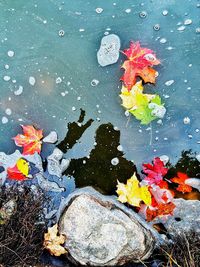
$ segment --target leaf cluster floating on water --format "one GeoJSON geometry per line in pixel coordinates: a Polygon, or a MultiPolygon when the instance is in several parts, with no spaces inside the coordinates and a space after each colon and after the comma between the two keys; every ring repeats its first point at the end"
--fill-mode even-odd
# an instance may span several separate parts
{"type": "Polygon", "coordinates": [[[192,192],[192,187],[186,184],[188,177],[185,173],[178,173],[177,176],[170,180],[165,178],[169,170],[161,159],[158,157],[154,159],[152,164],[148,163],[143,165],[143,169],[144,177],[140,183],[138,179],[135,174],[129,179],[128,179],[126,184],[120,183],[118,182],[117,188],[118,200],[123,203],[127,203],[135,207],[138,207],[138,213],[142,216],[148,221],[151,221],[158,217],[162,218],[167,219],[167,216],[173,215],[175,207],[174,200],[174,191],[169,189],[169,183],[177,183],[180,185],[175,189],[182,192],[192,192]]]}
{"type": "Polygon", "coordinates": [[[127,58],[121,67],[124,69],[124,73],[121,79],[123,83],[120,96],[122,100],[122,106],[132,114],[136,119],[141,121],[141,124],[148,124],[152,121],[158,118],[161,119],[165,116],[166,110],[162,102],[160,97],[156,94],[144,94],[143,91],[142,81],[143,79],[144,83],[150,83],[155,84],[156,78],[158,75],[157,71],[152,68],[155,64],[156,65],[160,64],[160,62],[156,57],[155,53],[151,50],[147,48],[142,48],[139,42],[130,42],[130,48],[124,50],[123,53],[127,58]],[[140,77],[142,80],[137,82],[137,77],[140,77]]]}

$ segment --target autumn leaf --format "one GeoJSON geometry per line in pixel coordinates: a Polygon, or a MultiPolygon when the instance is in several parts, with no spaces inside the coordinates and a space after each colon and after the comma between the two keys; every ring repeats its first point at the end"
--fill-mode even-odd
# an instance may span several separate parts
{"type": "Polygon", "coordinates": [[[127,184],[125,184],[118,182],[117,188],[118,200],[123,203],[127,203],[126,202],[134,206],[139,207],[142,200],[146,205],[150,205],[151,203],[151,195],[148,189],[148,186],[141,186],[140,187],[139,182],[135,174],[131,177],[131,178],[127,180],[127,184]]]}
{"type": "Polygon", "coordinates": [[[156,108],[158,110],[163,108],[163,105],[159,96],[158,95],[154,95],[144,94],[141,92],[136,92],[134,95],[136,106],[129,110],[130,113],[137,119],[141,121],[141,124],[145,124],[146,125],[150,123],[152,121],[158,118],[160,118],[155,114],[154,113],[154,108],[156,108]]]}
{"type": "Polygon", "coordinates": [[[51,255],[58,256],[62,255],[67,253],[67,250],[62,246],[64,243],[66,239],[67,238],[63,235],[58,235],[58,225],[56,224],[53,226],[48,228],[48,232],[44,234],[44,240],[43,244],[45,248],[49,251],[51,255]]]}
{"type": "Polygon", "coordinates": [[[192,187],[191,186],[186,184],[185,181],[190,178],[187,175],[187,174],[180,172],[178,172],[177,175],[177,177],[172,178],[171,181],[175,183],[179,184],[177,188],[176,189],[176,190],[181,192],[183,193],[190,192],[192,191],[192,187]]]}
{"type": "Polygon", "coordinates": [[[166,183],[163,183],[163,177],[167,174],[168,170],[168,168],[166,168],[163,162],[164,161],[161,161],[159,157],[158,157],[153,160],[153,164],[143,164],[143,172],[147,175],[144,180],[150,185],[154,184],[161,185],[161,187],[165,187],[167,186],[166,183]]]}
{"type": "Polygon", "coordinates": [[[130,44],[130,48],[124,50],[122,54],[125,54],[128,59],[129,60],[126,60],[122,66],[124,70],[124,74],[121,79],[124,83],[128,90],[131,90],[132,86],[136,83],[136,79],[139,75],[145,82],[155,83],[155,79],[158,73],[151,68],[152,66],[160,64],[160,62],[156,57],[155,53],[151,50],[147,48],[143,48],[141,47],[139,42],[131,42],[130,44]]]}
{"type": "Polygon", "coordinates": [[[25,159],[21,158],[16,162],[15,166],[7,168],[7,174],[9,179],[18,181],[22,181],[27,179],[28,178],[29,170],[29,163],[25,159]]]}
{"type": "Polygon", "coordinates": [[[151,221],[155,219],[157,217],[170,216],[168,215],[172,216],[174,212],[175,207],[176,207],[174,203],[172,202],[165,204],[161,203],[156,207],[158,208],[154,208],[152,209],[151,207],[147,207],[146,212],[146,219],[147,221],[151,221]]]}
{"type": "Polygon", "coordinates": [[[31,155],[35,153],[35,152],[40,153],[41,151],[41,144],[42,144],[41,140],[43,136],[43,131],[41,130],[36,130],[33,126],[29,125],[25,126],[22,125],[23,133],[25,134],[19,134],[15,137],[13,138],[17,146],[23,147],[23,154],[26,155],[31,155]]]}
{"type": "MultiPolygon", "coordinates": [[[[120,97],[122,100],[122,106],[127,109],[137,109],[140,104],[137,100],[137,94],[143,94],[143,91],[144,89],[142,85],[142,81],[139,81],[132,87],[130,91],[124,86],[122,86],[120,97]]],[[[156,95],[150,94],[144,94],[148,101],[149,102],[154,98],[155,98],[156,95]]]]}

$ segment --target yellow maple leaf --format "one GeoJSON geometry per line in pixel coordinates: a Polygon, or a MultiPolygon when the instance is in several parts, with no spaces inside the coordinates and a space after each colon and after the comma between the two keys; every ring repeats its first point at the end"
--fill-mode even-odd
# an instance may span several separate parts
{"type": "Polygon", "coordinates": [[[125,86],[122,86],[120,97],[122,100],[122,106],[127,109],[137,109],[139,103],[137,103],[137,97],[135,97],[139,94],[142,94],[147,98],[148,102],[149,102],[156,96],[153,94],[143,94],[143,92],[144,89],[142,85],[142,81],[138,81],[129,91],[125,86]]]}
{"type": "Polygon", "coordinates": [[[67,253],[67,250],[62,246],[61,245],[65,243],[66,237],[63,235],[58,235],[58,226],[56,223],[53,227],[49,227],[48,230],[48,232],[44,234],[44,240],[43,244],[45,248],[49,251],[51,255],[58,256],[62,255],[67,253]]]}
{"type": "Polygon", "coordinates": [[[29,165],[27,161],[25,159],[21,158],[17,161],[16,165],[18,169],[23,175],[27,177],[29,173],[29,165]]]}
{"type": "Polygon", "coordinates": [[[117,188],[118,200],[123,203],[127,203],[126,202],[132,205],[133,206],[140,207],[140,202],[143,201],[146,205],[150,205],[151,203],[151,195],[148,189],[148,186],[141,186],[140,187],[139,182],[135,174],[129,179],[128,179],[126,184],[125,184],[118,182],[117,188]]]}

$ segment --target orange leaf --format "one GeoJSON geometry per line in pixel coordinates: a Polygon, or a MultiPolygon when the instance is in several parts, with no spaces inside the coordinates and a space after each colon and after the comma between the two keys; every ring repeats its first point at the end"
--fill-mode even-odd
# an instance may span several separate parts
{"type": "Polygon", "coordinates": [[[26,155],[31,155],[35,153],[35,152],[40,153],[41,151],[41,144],[42,144],[41,140],[43,136],[43,131],[41,130],[37,130],[31,125],[22,126],[23,132],[25,134],[19,134],[15,137],[13,138],[17,146],[23,147],[23,154],[26,155]]]}
{"type": "Polygon", "coordinates": [[[150,83],[155,84],[156,81],[157,71],[149,67],[147,67],[143,69],[138,71],[137,74],[139,76],[143,79],[145,83],[150,83]]]}
{"type": "Polygon", "coordinates": [[[185,181],[189,178],[187,175],[187,174],[180,172],[178,172],[177,175],[177,177],[172,178],[171,181],[180,185],[176,188],[176,190],[181,192],[183,193],[187,192],[191,192],[192,191],[192,187],[186,184],[185,185],[185,181]]]}

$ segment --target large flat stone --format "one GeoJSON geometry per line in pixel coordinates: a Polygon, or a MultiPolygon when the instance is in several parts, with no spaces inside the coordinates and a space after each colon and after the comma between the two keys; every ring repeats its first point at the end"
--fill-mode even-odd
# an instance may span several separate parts
{"type": "Polygon", "coordinates": [[[77,190],[66,199],[62,204],[59,212],[60,216],[59,223],[59,231],[67,236],[65,247],[69,252],[70,258],[79,264],[97,266],[110,266],[121,265],[130,261],[138,261],[143,260],[149,257],[155,245],[156,234],[151,227],[134,212],[118,202],[115,197],[105,196],[99,193],[90,187],[87,187],[83,189],[77,190]]]}

